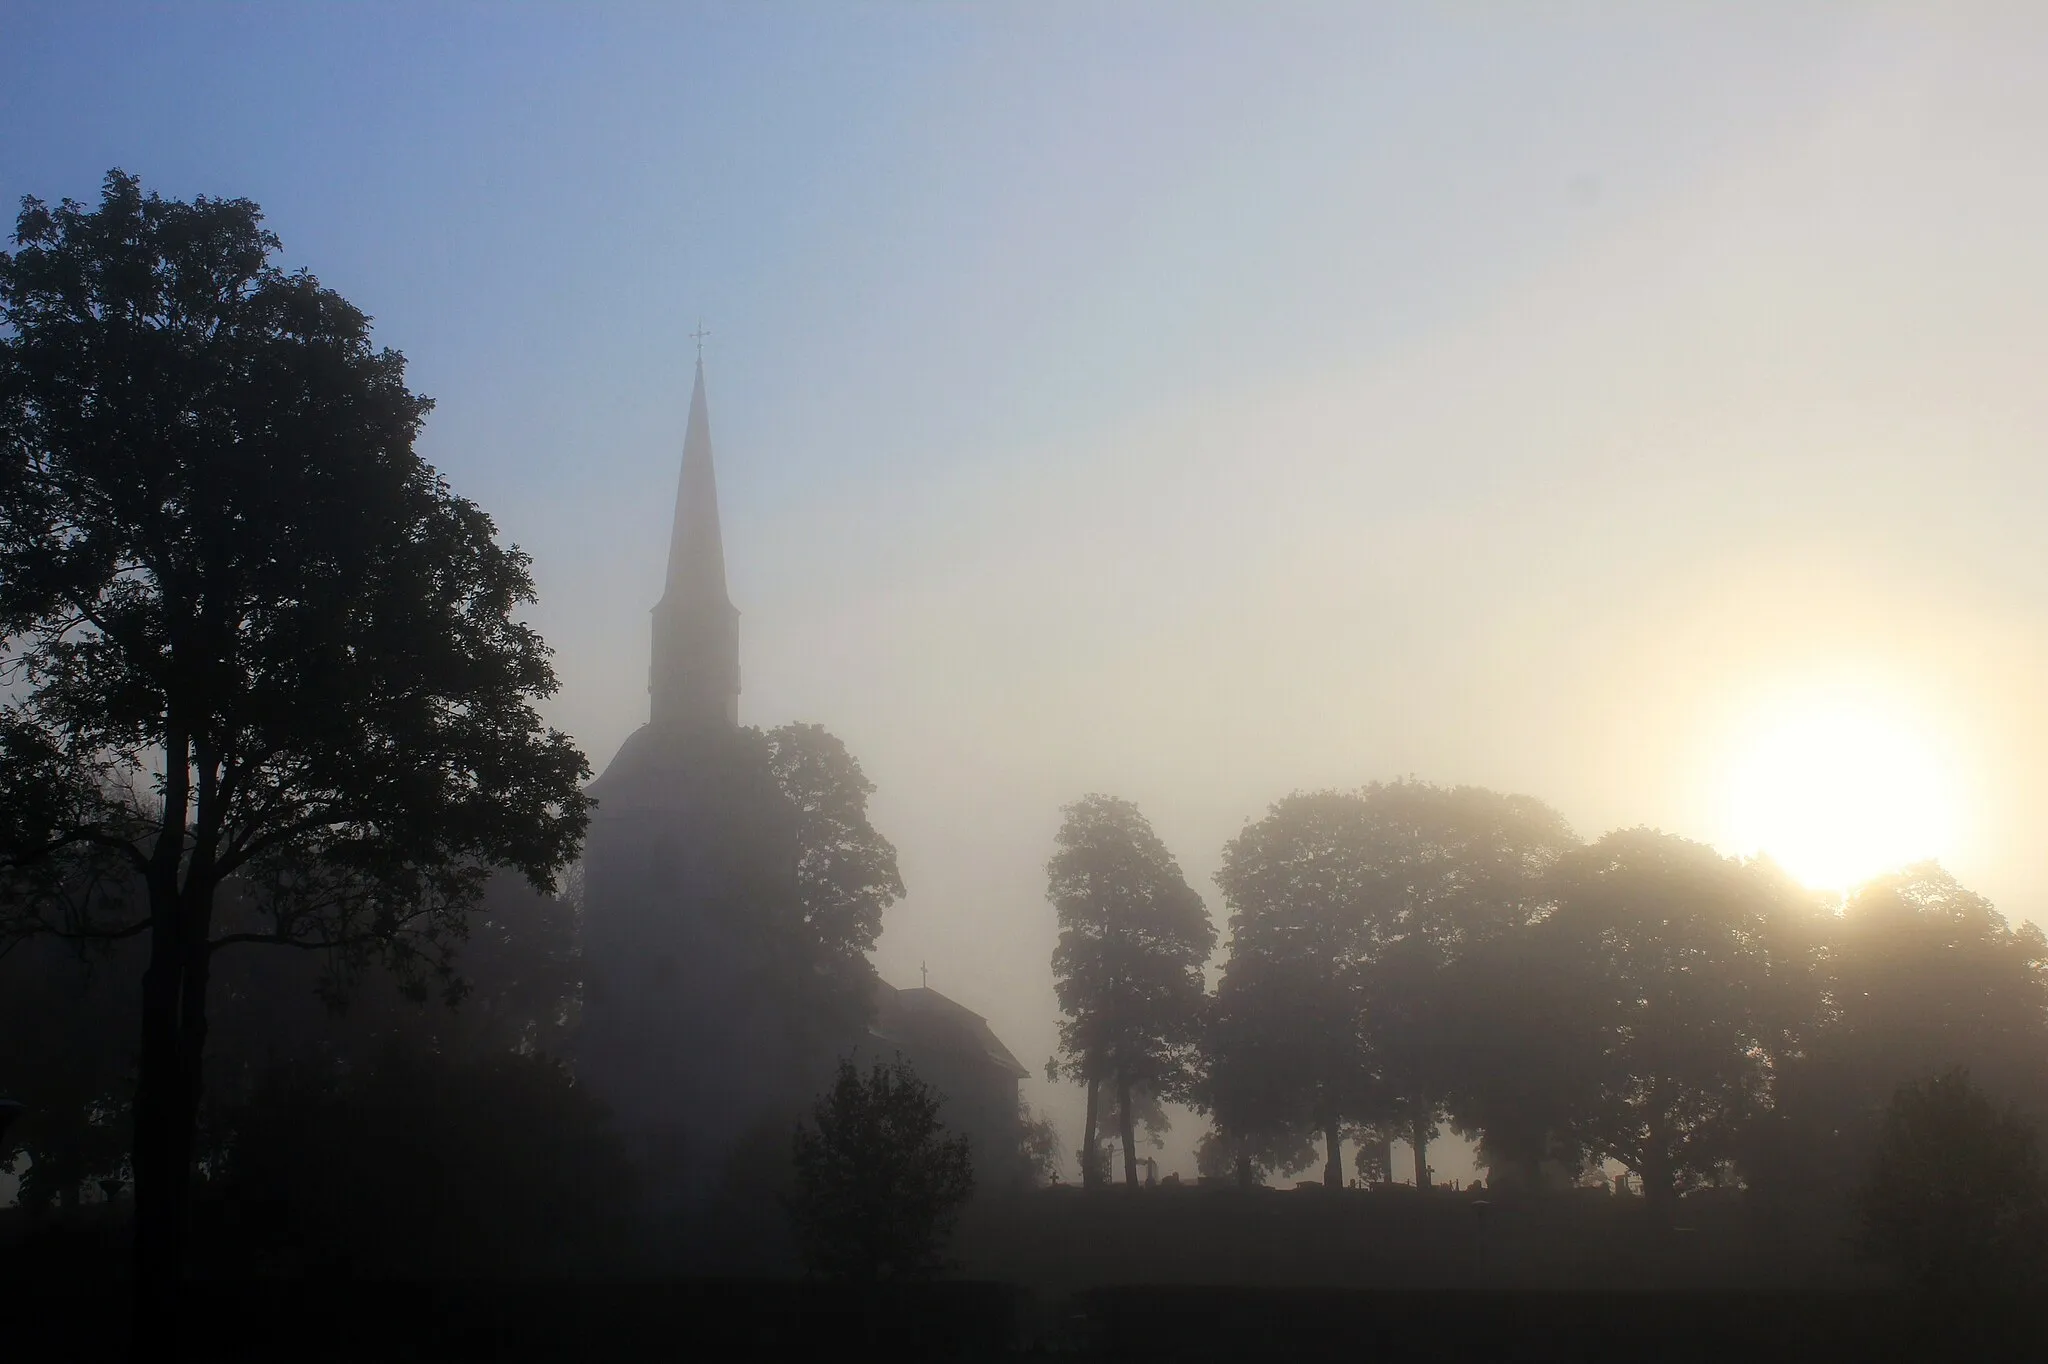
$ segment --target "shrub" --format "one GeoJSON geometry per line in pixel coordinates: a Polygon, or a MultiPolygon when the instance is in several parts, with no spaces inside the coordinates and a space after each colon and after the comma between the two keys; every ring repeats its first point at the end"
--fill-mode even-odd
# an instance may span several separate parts
{"type": "Polygon", "coordinates": [[[904,1063],[878,1064],[864,1077],[849,1060],[841,1060],[834,1085],[815,1105],[810,1124],[798,1123],[793,1144],[795,1187],[788,1204],[799,1252],[808,1271],[822,1277],[863,1280],[930,1277],[942,1267],[940,1256],[959,1211],[973,1190],[969,1146],[965,1137],[948,1137],[937,1116],[942,1099],[904,1063]]]}
{"type": "Polygon", "coordinates": [[[367,1068],[351,1073],[304,1065],[270,1071],[247,1103],[231,1113],[215,1202],[235,1211],[221,1253],[259,1256],[285,1267],[329,1266],[376,1273],[521,1272],[569,1269],[620,1244],[630,1216],[634,1173],[602,1107],[553,1059],[507,1053],[463,1062],[408,1047],[392,1047],[367,1068]]]}
{"type": "Polygon", "coordinates": [[[2016,1289],[2039,1280],[2048,1250],[2048,1192],[2035,1133],[2014,1109],[1998,1110],[1961,1069],[1899,1089],[1883,1117],[1876,1160],[1859,1199],[1864,1250],[1897,1270],[1918,1287],[1936,1291],[2016,1289]]]}

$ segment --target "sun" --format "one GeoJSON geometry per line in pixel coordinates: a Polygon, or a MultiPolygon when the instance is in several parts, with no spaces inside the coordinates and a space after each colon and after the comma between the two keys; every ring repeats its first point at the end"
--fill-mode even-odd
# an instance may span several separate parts
{"type": "Polygon", "coordinates": [[[1803,883],[1817,889],[1841,891],[1884,871],[1949,852],[1959,828],[1957,788],[1943,743],[1911,705],[1870,686],[1831,685],[1784,691],[1761,701],[1740,718],[1723,754],[1721,800],[1725,845],[1745,855],[1767,854],[1803,883]]]}

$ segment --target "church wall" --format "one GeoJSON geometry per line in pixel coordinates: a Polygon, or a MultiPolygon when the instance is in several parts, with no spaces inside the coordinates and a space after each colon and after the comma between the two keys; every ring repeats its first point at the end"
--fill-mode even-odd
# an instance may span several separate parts
{"type": "Polygon", "coordinates": [[[612,1106],[616,1122],[648,1167],[656,1202],[688,1201],[708,1193],[739,1137],[751,1126],[794,1102],[793,1088],[807,1080],[788,1034],[767,929],[795,898],[794,833],[787,806],[740,744],[709,736],[687,739],[641,731],[592,790],[599,800],[586,849],[584,1022],[578,1049],[578,1073],[612,1106]]]}

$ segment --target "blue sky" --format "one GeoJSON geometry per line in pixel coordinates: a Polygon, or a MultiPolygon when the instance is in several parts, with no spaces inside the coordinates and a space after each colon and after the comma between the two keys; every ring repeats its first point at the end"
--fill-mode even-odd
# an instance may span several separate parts
{"type": "Polygon", "coordinates": [[[114,165],[166,194],[253,197],[300,263],[366,309],[437,405],[423,448],[536,559],[539,625],[560,650],[564,689],[551,713],[602,763],[644,715],[647,611],[657,592],[700,316],[751,722],[818,719],[846,737],[880,785],[875,816],[902,849],[911,898],[891,913],[878,961],[899,984],[929,960],[934,984],[986,1013],[1027,1062],[1051,1049],[1050,922],[1041,876],[1060,802],[1100,788],[1138,799],[1206,894],[1222,841],[1288,789],[1411,773],[1544,795],[1587,834],[1644,821],[1746,852],[1825,836],[1728,785],[1760,765],[1743,745],[1829,706],[1876,723],[1922,796],[1885,856],[1935,852],[2015,914],[2036,913],[2048,879],[2029,849],[2048,804],[2048,572],[2035,515],[2048,489],[2048,289],[2041,13],[2026,7],[1783,5],[42,5],[0,0],[0,196],[89,197],[114,165]]]}

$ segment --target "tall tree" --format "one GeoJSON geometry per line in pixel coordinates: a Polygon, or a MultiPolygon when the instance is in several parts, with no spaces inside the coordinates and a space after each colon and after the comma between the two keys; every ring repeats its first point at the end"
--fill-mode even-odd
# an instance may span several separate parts
{"type": "Polygon", "coordinates": [[[1357,846],[1369,958],[1366,1029],[1379,1082],[1381,1122],[1398,1127],[1410,1142],[1417,1188],[1432,1186],[1428,1149],[1456,1081],[1458,1058],[1447,1044],[1461,1004],[1450,992],[1446,972],[1466,952],[1525,926],[1546,908],[1551,870],[1578,841],[1561,815],[1533,797],[1504,795],[1479,787],[1440,787],[1413,779],[1368,785],[1359,792],[1365,829],[1357,846]]]}
{"type": "Polygon", "coordinates": [[[1478,1141],[1481,1162],[1493,1187],[1537,1188],[1553,1178],[1575,1176],[1583,1167],[1585,1151],[1575,1133],[1574,1116],[1595,1106],[1589,1088],[1596,1075],[1606,1017],[1598,1007],[1600,992],[1589,986],[1581,957],[1564,938],[1538,924],[1474,946],[1444,969],[1442,1043],[1450,1062],[1447,1106],[1455,1130],[1478,1141]]]}
{"type": "Polygon", "coordinates": [[[1091,1151],[1096,1138],[1097,1083],[1114,1085],[1127,1184],[1137,1184],[1136,1095],[1181,1098],[1191,1083],[1205,997],[1204,969],[1216,936],[1200,897],[1188,886],[1177,863],[1134,804],[1113,797],[1090,795],[1066,807],[1048,872],[1048,898],[1055,906],[1061,934],[1053,958],[1057,995],[1064,1017],[1060,1027],[1061,1058],[1068,1075],[1089,1086],[1089,1122],[1082,1150],[1091,1151]]]}
{"type": "Polygon", "coordinates": [[[1614,832],[1570,857],[1561,869],[1558,904],[1541,929],[1559,939],[1545,955],[1563,972],[1587,1015],[1561,1039],[1587,1048],[1558,1067],[1576,1080],[1571,1110],[1562,1116],[1578,1148],[1625,1164],[1640,1177],[1653,1214],[1668,1221],[1683,1188],[1734,1157],[1743,1127],[1766,1103],[1771,1072],[1758,1003],[1769,970],[1766,951],[1776,883],[1698,843],[1645,829],[1614,832]]]}
{"type": "Polygon", "coordinates": [[[1369,1116],[1376,1092],[1365,1030],[1367,987],[1375,943],[1367,898],[1373,880],[1366,851],[1370,828],[1363,804],[1354,793],[1323,792],[1288,796],[1226,846],[1217,881],[1232,912],[1230,950],[1215,1004],[1224,1024],[1211,1034],[1210,1070],[1224,1126],[1246,1136],[1305,1126],[1323,1136],[1326,1150],[1325,1183],[1332,1188],[1343,1186],[1342,1135],[1347,1122],[1369,1116]]]}
{"type": "Polygon", "coordinates": [[[1191,1095],[1196,1105],[1211,1118],[1212,1130],[1197,1149],[1200,1172],[1213,1177],[1231,1172],[1241,1188],[1250,1188],[1267,1173],[1290,1175],[1309,1166],[1315,1158],[1313,1138],[1322,1132],[1313,1126],[1288,1033],[1271,1027],[1277,994],[1248,962],[1227,973],[1210,1003],[1202,1037],[1199,1079],[1191,1095]]]}
{"type": "Polygon", "coordinates": [[[23,200],[10,253],[0,257],[0,624],[11,675],[0,731],[13,760],[0,773],[10,863],[95,853],[121,861],[145,889],[135,917],[91,914],[52,926],[74,934],[146,935],[134,1140],[139,1340],[172,1345],[214,954],[231,945],[282,944],[377,956],[420,978],[453,979],[449,956],[493,866],[511,866],[543,886],[572,858],[585,828],[584,757],[533,709],[556,686],[546,647],[513,613],[533,596],[526,556],[498,544],[490,517],[452,492],[412,446],[430,403],[406,388],[403,356],[372,347],[367,316],[308,274],[277,267],[278,241],[248,200],[165,201],[119,171],[108,174],[98,208],[23,200]]]}
{"type": "Polygon", "coordinates": [[[757,732],[768,768],[797,817],[797,888],[805,993],[819,997],[817,1010],[826,1031],[836,1037],[846,1024],[868,1017],[875,975],[868,958],[880,935],[883,911],[905,894],[894,846],[871,825],[866,805],[875,788],[845,744],[821,725],[797,723],[757,732]]]}
{"type": "Polygon", "coordinates": [[[1900,1085],[1963,1066],[1986,1090],[2017,1103],[2037,1123],[2048,1119],[2048,938],[2031,922],[2012,927],[1991,904],[1931,861],[1875,878],[1849,895],[1839,917],[1826,920],[1812,988],[1812,1016],[1777,1088],[1777,1146],[1753,1173],[1753,1180],[1841,1197],[1872,1158],[1880,1114],[1900,1085]]]}

